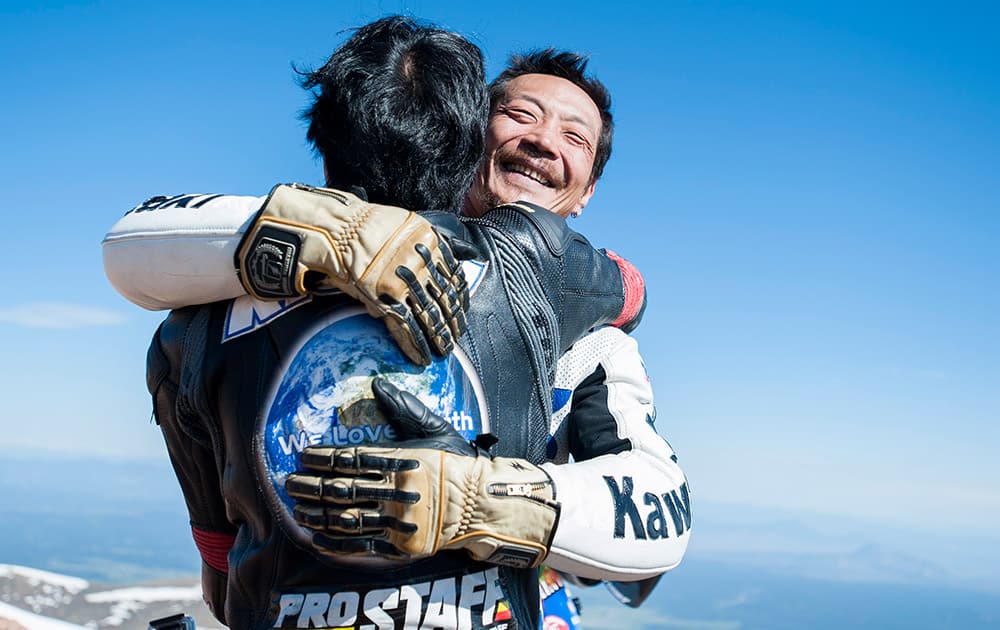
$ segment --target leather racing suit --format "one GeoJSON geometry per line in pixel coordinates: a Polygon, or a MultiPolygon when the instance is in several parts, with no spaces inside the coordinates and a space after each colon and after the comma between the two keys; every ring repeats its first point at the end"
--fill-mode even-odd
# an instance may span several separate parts
{"type": "MultiPolygon", "coordinates": [[[[314,322],[329,320],[353,304],[342,295],[306,297],[292,304],[281,304],[264,322],[257,316],[249,330],[232,329],[237,300],[178,310],[162,325],[150,349],[148,378],[156,410],[188,505],[196,540],[203,555],[206,593],[216,615],[234,627],[351,626],[367,622],[382,627],[409,627],[417,623],[448,627],[531,627],[537,618],[538,591],[535,572],[470,562],[465,554],[447,553],[395,568],[344,567],[313,555],[274,514],[282,508],[261,491],[260,419],[274,380],[302,346],[302,335],[314,322]]],[[[491,432],[500,438],[494,454],[544,462],[551,409],[551,392],[555,359],[592,326],[621,319],[628,300],[619,267],[570,230],[554,215],[511,207],[494,211],[482,219],[459,222],[450,214],[425,215],[443,231],[473,242],[481,253],[482,277],[470,309],[470,332],[459,342],[485,386],[491,432]],[[515,397],[519,405],[503,404],[515,397]]],[[[636,310],[619,325],[632,326],[640,311],[636,310]]]]}

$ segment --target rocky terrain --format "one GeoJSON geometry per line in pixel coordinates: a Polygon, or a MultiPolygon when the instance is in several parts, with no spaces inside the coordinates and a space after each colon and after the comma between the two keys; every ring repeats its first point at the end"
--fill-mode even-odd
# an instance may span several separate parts
{"type": "Polygon", "coordinates": [[[199,629],[221,628],[202,601],[198,578],[143,584],[135,586],[108,586],[82,579],[15,565],[0,564],[0,630],[66,630],[84,628],[92,629],[113,628],[121,630],[147,630],[148,620],[184,612],[195,618],[199,629]]]}

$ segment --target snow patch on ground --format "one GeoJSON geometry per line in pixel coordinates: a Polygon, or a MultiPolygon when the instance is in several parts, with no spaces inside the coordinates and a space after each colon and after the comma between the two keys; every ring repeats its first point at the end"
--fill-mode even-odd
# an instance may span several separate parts
{"type": "Polygon", "coordinates": [[[85,594],[85,600],[89,603],[105,603],[123,601],[143,602],[143,603],[174,600],[181,601],[198,601],[202,599],[201,585],[196,584],[191,586],[147,587],[132,587],[85,594]]]}
{"type": "Polygon", "coordinates": [[[53,619],[32,613],[5,603],[0,602],[0,620],[7,619],[15,622],[31,630],[88,630],[87,627],[53,619]]]}
{"type": "Polygon", "coordinates": [[[120,626],[147,607],[148,603],[163,601],[198,601],[202,599],[201,585],[196,584],[188,587],[132,587],[87,594],[83,597],[87,603],[111,603],[109,615],[100,621],[100,626],[120,626]]]}
{"type": "Polygon", "coordinates": [[[42,584],[59,587],[72,594],[76,594],[90,586],[89,582],[83,579],[16,565],[0,564],[0,578],[7,577],[22,577],[28,580],[33,587],[42,584]]]}
{"type": "Polygon", "coordinates": [[[137,601],[125,600],[117,601],[111,605],[108,616],[101,620],[100,624],[103,626],[119,626],[131,619],[134,614],[144,609],[146,605],[137,601]]]}

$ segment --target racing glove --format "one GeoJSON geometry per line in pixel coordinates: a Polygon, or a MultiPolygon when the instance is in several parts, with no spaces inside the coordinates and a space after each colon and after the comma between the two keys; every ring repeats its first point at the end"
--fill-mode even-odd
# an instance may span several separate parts
{"type": "Polygon", "coordinates": [[[377,403],[402,436],[415,438],[391,445],[348,447],[307,447],[302,454],[302,463],[312,474],[291,474],[286,481],[286,490],[299,501],[294,510],[297,523],[316,532],[312,542],[322,554],[360,554],[402,559],[419,559],[444,550],[465,549],[474,559],[517,567],[537,567],[547,555],[560,513],[553,484],[544,470],[523,459],[492,457],[481,448],[466,441],[447,421],[431,412],[415,396],[399,390],[383,379],[374,379],[373,390],[377,403]]]}
{"type": "Polygon", "coordinates": [[[425,218],[401,208],[370,203],[344,191],[293,184],[276,186],[246,232],[237,251],[236,265],[246,292],[259,299],[277,299],[301,296],[317,286],[331,286],[362,302],[371,316],[382,319],[405,355],[420,366],[429,364],[432,352],[442,356],[452,351],[454,340],[465,331],[468,294],[466,279],[448,244],[437,233],[425,218]]]}

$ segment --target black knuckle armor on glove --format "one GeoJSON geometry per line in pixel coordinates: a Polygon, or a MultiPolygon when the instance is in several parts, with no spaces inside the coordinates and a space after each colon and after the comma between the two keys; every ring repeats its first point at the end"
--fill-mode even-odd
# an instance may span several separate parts
{"type": "Polygon", "coordinates": [[[431,226],[416,213],[391,206],[373,204],[345,191],[294,184],[276,186],[247,230],[237,251],[236,265],[242,282],[248,293],[261,300],[299,297],[312,288],[311,275],[361,301],[373,317],[384,319],[404,353],[414,362],[426,366],[434,355],[443,356],[453,349],[453,339],[464,333],[467,296],[461,295],[466,285],[461,266],[431,226]]]}

